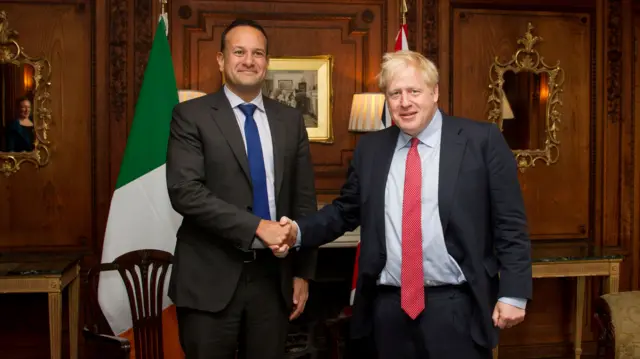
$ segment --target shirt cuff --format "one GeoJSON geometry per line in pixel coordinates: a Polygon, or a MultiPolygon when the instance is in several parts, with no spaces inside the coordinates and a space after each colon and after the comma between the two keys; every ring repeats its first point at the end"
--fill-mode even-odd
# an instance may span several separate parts
{"type": "Polygon", "coordinates": [[[296,243],[294,244],[294,248],[300,247],[301,243],[301,232],[299,227],[296,221],[293,221],[293,225],[294,223],[297,229],[297,234],[296,243]]]}
{"type": "Polygon", "coordinates": [[[517,307],[521,309],[526,309],[527,300],[525,299],[520,298],[504,297],[500,297],[498,301],[517,307]]]}

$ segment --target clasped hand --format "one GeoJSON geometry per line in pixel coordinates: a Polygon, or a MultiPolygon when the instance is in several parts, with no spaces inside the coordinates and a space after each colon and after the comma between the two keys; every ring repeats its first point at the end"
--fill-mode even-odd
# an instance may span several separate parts
{"type": "Polygon", "coordinates": [[[287,217],[283,216],[279,222],[267,220],[261,220],[257,230],[258,237],[276,254],[280,254],[287,253],[289,249],[293,247],[295,244],[297,236],[297,227],[292,220],[287,217]]]}

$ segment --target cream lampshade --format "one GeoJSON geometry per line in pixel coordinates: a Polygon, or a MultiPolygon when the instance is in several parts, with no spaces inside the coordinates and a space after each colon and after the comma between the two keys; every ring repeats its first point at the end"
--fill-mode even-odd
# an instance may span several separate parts
{"type": "Polygon", "coordinates": [[[502,119],[508,120],[509,119],[514,119],[514,115],[512,109],[508,100],[506,96],[503,91],[501,100],[502,108],[502,119]]]}
{"type": "Polygon", "coordinates": [[[183,90],[178,90],[178,92],[179,102],[183,102],[192,99],[200,97],[206,95],[206,93],[201,91],[195,90],[185,89],[183,90]]]}
{"type": "Polygon", "coordinates": [[[386,127],[383,122],[383,114],[385,99],[384,93],[356,93],[353,97],[348,130],[354,132],[370,132],[380,130],[386,127]]]}

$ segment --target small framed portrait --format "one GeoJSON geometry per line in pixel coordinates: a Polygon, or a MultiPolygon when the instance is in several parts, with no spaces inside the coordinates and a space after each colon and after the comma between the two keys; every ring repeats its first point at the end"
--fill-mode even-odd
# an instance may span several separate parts
{"type": "Polygon", "coordinates": [[[263,94],[286,105],[300,110],[303,115],[310,142],[333,143],[333,136],[331,114],[332,87],[331,83],[333,60],[330,55],[307,57],[271,57],[267,75],[263,87],[263,94]]]}

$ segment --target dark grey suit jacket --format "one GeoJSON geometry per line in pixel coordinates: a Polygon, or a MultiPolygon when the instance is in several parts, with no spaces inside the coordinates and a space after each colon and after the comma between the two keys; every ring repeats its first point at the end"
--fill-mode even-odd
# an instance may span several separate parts
{"type": "MultiPolygon", "coordinates": [[[[498,297],[512,297],[530,299],[532,294],[532,275],[530,245],[522,195],[518,180],[515,159],[496,125],[443,115],[438,195],[440,217],[448,253],[458,262],[472,290],[475,305],[473,317],[470,323],[472,336],[479,345],[493,348],[497,343],[497,329],[493,328],[491,316],[498,297]]],[[[361,247],[351,329],[354,338],[367,337],[371,332],[377,280],[387,261],[384,214],[386,181],[400,130],[396,126],[363,136],[357,145],[347,178],[340,195],[332,204],[324,207],[316,214],[297,221],[302,232],[302,247],[318,247],[361,225],[361,247]]]]}
{"type": "MultiPolygon", "coordinates": [[[[169,284],[169,296],[176,305],[212,312],[222,310],[230,300],[234,292],[243,267],[242,250],[250,250],[260,218],[251,213],[252,189],[248,161],[242,136],[230,104],[222,89],[215,93],[181,103],[174,108],[167,154],[167,182],[169,195],[173,208],[184,217],[178,232],[174,263],[169,284]]],[[[301,112],[265,97],[264,104],[270,127],[274,149],[275,195],[277,219],[283,216],[299,219],[317,210],[313,172],[307,134],[301,112]]],[[[315,272],[317,249],[304,249],[299,251],[292,251],[280,263],[282,293],[287,307],[292,305],[292,276],[312,279],[315,272]]]]}

